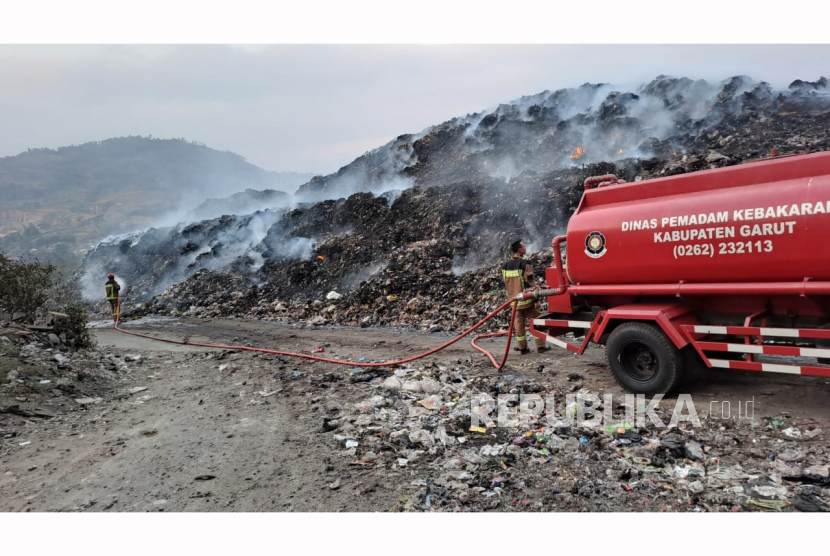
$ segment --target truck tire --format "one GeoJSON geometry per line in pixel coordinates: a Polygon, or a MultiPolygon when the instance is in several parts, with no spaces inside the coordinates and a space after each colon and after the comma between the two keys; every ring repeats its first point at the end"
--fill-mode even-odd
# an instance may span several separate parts
{"type": "Polygon", "coordinates": [[[619,326],[610,334],[607,345],[607,354],[615,380],[626,389],[633,392],[645,394],[668,393],[681,382],[683,367],[680,352],[662,331],[651,325],[638,322],[628,322],[619,326]]]}

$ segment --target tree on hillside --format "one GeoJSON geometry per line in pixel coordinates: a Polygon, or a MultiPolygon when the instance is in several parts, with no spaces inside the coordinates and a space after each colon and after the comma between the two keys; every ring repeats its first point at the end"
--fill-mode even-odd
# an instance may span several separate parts
{"type": "Polygon", "coordinates": [[[56,268],[52,265],[34,259],[20,260],[22,259],[13,260],[0,253],[0,311],[12,316],[21,315],[28,319],[32,319],[48,298],[52,282],[52,274],[56,268]]]}

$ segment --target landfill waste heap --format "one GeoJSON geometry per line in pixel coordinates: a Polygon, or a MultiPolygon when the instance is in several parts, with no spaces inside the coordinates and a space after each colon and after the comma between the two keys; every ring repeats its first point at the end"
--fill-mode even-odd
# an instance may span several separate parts
{"type": "MultiPolygon", "coordinates": [[[[647,420],[641,424],[626,422],[623,404],[601,405],[583,417],[588,421],[606,410],[617,418],[602,426],[584,426],[575,413],[605,393],[586,386],[583,376],[573,373],[555,386],[548,377],[535,380],[523,374],[472,376],[466,367],[435,365],[396,368],[393,374],[356,369],[346,380],[338,372],[309,377],[312,398],[326,410],[318,434],[334,447],[333,456],[378,470],[383,476],[412,481],[408,490],[391,511],[689,511],[730,512],[753,511],[826,511],[830,473],[821,443],[824,434],[817,422],[793,420],[791,416],[765,416],[751,421],[723,420],[714,415],[701,414],[699,426],[660,426],[647,420]],[[490,409],[493,416],[501,412],[516,419],[514,426],[471,427],[471,407],[479,407],[503,394],[549,396],[572,401],[523,423],[519,417],[519,401],[500,400],[490,409]],[[330,401],[326,389],[347,393],[351,387],[365,386],[351,394],[355,402],[345,405],[330,401]]],[[[673,419],[672,403],[657,408],[654,413],[664,425],[673,419]]],[[[333,481],[328,488],[338,488],[339,482],[333,481]]]]}
{"type": "MultiPolygon", "coordinates": [[[[662,76],[630,93],[602,83],[523,97],[492,110],[453,119],[415,134],[402,135],[328,176],[316,176],[289,199],[264,195],[259,211],[190,222],[105,241],[89,254],[76,278],[84,291],[97,292],[105,272],[114,272],[124,283],[125,315],[163,314],[206,317],[229,316],[357,326],[412,326],[429,331],[457,330],[478,320],[505,300],[497,264],[507,256],[507,246],[519,236],[525,241],[539,279],[551,260],[550,239],[563,231],[579,201],[585,177],[610,173],[632,181],[726,166],[776,153],[826,151],[830,132],[830,95],[825,77],[813,82],[796,80],[783,92],[741,75],[717,84],[662,76]]],[[[248,201],[227,206],[252,208],[248,201]]]]}

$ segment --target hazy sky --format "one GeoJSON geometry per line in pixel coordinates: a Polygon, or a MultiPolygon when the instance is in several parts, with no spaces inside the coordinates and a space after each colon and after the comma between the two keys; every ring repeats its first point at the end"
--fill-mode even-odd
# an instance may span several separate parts
{"type": "Polygon", "coordinates": [[[596,81],[635,86],[663,73],[717,81],[741,73],[782,88],[797,78],[814,80],[823,75],[830,76],[830,45],[668,46],[655,45],[401,46],[368,45],[204,46],[0,46],[0,156],[15,155],[29,148],[52,148],[118,136],[137,135],[195,140],[217,149],[235,151],[266,170],[330,173],[365,152],[403,133],[415,132],[453,117],[490,108],[523,95],[596,81]]]}

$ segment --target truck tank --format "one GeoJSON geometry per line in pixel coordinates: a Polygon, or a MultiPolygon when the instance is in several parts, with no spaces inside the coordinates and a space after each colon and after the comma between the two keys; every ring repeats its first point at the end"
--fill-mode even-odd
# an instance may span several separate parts
{"type": "Polygon", "coordinates": [[[577,210],[570,220],[567,233],[568,253],[567,270],[573,284],[627,284],[749,282],[830,281],[830,152],[755,161],[731,167],[586,190],[577,210]]]}

